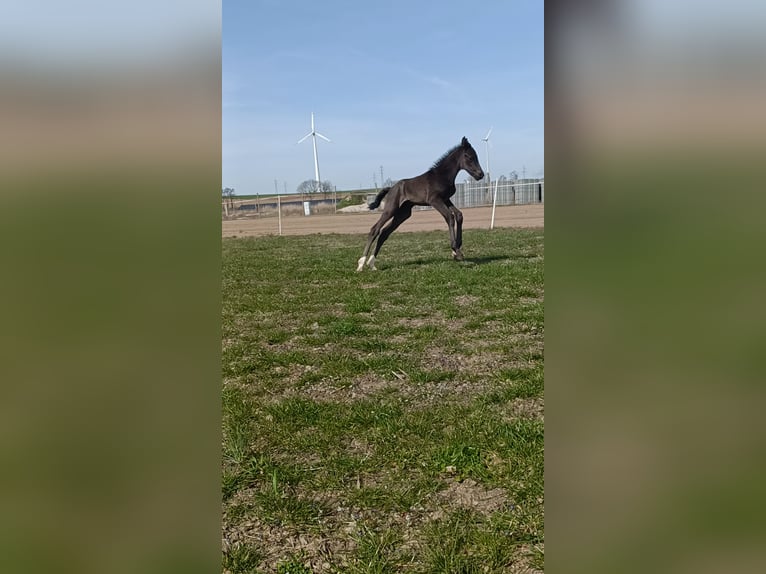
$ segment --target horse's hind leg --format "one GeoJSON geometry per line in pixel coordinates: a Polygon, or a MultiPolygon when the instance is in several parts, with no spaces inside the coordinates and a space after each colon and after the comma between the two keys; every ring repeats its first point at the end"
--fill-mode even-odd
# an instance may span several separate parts
{"type": "Polygon", "coordinates": [[[383,244],[394,231],[405,221],[412,215],[412,205],[406,205],[395,212],[393,219],[389,225],[388,225],[381,231],[373,254],[367,262],[370,269],[375,270],[375,260],[383,244]]]}
{"type": "MultiPolygon", "coordinates": [[[[362,256],[358,261],[357,270],[358,272],[362,271],[371,247],[376,238],[380,235],[381,230],[387,221],[393,217],[393,211],[386,209],[383,213],[378,221],[372,226],[368,235],[368,239],[362,256]]],[[[374,266],[374,256],[371,257],[372,262],[372,266],[374,266]]]]}

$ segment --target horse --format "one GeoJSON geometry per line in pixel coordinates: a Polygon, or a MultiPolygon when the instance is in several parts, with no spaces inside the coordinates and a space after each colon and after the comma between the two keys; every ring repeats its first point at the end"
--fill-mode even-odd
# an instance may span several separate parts
{"type": "Polygon", "coordinates": [[[413,205],[433,206],[444,218],[449,230],[453,259],[457,261],[464,260],[461,252],[463,215],[449,199],[456,193],[455,182],[458,173],[461,169],[467,171],[476,181],[484,178],[484,172],[479,163],[477,153],[464,136],[461,143],[444,153],[427,172],[412,178],[400,180],[392,186],[383,188],[368,206],[371,211],[379,206],[384,197],[388,196],[380,219],[371,227],[362,257],[358,260],[357,271],[362,271],[366,262],[370,270],[376,270],[375,260],[383,244],[400,225],[411,216],[413,205]],[[373,254],[368,257],[372,244],[377,238],[377,243],[373,254]],[[389,220],[393,221],[384,228],[389,220]]]}

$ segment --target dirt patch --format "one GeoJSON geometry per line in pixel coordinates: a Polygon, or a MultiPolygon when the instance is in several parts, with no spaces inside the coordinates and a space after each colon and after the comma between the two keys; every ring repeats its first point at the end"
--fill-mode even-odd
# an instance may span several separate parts
{"type": "Polygon", "coordinates": [[[392,382],[387,380],[380,376],[375,374],[370,373],[355,377],[351,387],[351,398],[365,398],[377,393],[392,385],[392,382]]]}
{"type": "Polygon", "coordinates": [[[467,479],[463,481],[451,483],[448,488],[435,495],[436,500],[448,509],[462,508],[475,511],[483,515],[487,515],[512,506],[504,490],[499,488],[487,490],[472,479],[467,479]]]}
{"type": "Polygon", "coordinates": [[[347,449],[350,454],[359,455],[363,456],[365,458],[371,457],[374,451],[373,446],[368,443],[366,439],[354,437],[348,445],[347,449]]]}
{"type": "Polygon", "coordinates": [[[305,397],[317,402],[350,403],[386,394],[395,400],[404,404],[424,407],[449,403],[456,404],[469,404],[478,396],[487,392],[491,385],[488,381],[476,381],[456,379],[434,382],[415,382],[408,373],[402,371],[392,372],[390,378],[377,374],[370,373],[356,376],[350,385],[337,385],[337,381],[328,379],[298,388],[288,388],[281,393],[273,395],[272,400],[276,402],[288,397],[305,397]]]}
{"type": "Polygon", "coordinates": [[[401,317],[396,320],[397,325],[410,329],[428,326],[443,326],[448,327],[451,331],[461,329],[468,323],[467,319],[457,318],[449,318],[440,312],[436,312],[426,317],[401,317]]]}
{"type": "Polygon", "coordinates": [[[487,391],[488,387],[487,383],[482,382],[460,381],[448,381],[444,382],[423,384],[412,388],[408,396],[408,402],[418,406],[428,407],[438,405],[443,405],[448,403],[465,405],[473,402],[475,398],[483,394],[487,391]]]}
{"type": "Polygon", "coordinates": [[[437,347],[427,348],[423,355],[422,364],[425,369],[434,369],[471,374],[490,374],[496,372],[500,369],[507,367],[507,357],[500,353],[485,351],[481,353],[469,354],[456,353],[437,347]]]}
{"type": "Polygon", "coordinates": [[[534,398],[518,398],[513,400],[510,404],[510,413],[508,418],[514,419],[519,418],[532,418],[542,420],[544,419],[544,400],[540,397],[536,397],[534,398]]]}
{"type": "Polygon", "coordinates": [[[352,538],[338,536],[336,532],[322,533],[315,533],[303,528],[297,528],[265,524],[256,518],[243,522],[236,526],[230,526],[224,530],[222,540],[223,551],[226,552],[240,544],[254,545],[263,556],[261,568],[265,572],[276,572],[276,565],[290,554],[304,556],[304,565],[315,572],[330,572],[333,566],[349,566],[348,561],[342,557],[353,555],[356,544],[352,538]]]}
{"type": "Polygon", "coordinates": [[[417,328],[433,324],[433,320],[430,318],[426,318],[418,317],[416,318],[401,318],[397,319],[396,324],[403,327],[410,328],[417,328]]]}
{"type": "Polygon", "coordinates": [[[544,352],[544,332],[533,327],[528,331],[518,331],[515,327],[504,322],[496,321],[491,321],[484,326],[483,331],[487,336],[470,339],[464,342],[466,350],[479,355],[490,352],[487,350],[498,346],[498,340],[512,352],[517,353],[535,354],[544,352]]]}
{"type": "Polygon", "coordinates": [[[462,295],[455,297],[454,301],[458,305],[462,307],[469,307],[474,305],[480,301],[479,297],[468,295],[462,295]]]}
{"type": "MultiPolygon", "coordinates": [[[[379,393],[391,386],[396,386],[396,382],[388,380],[378,375],[372,374],[363,374],[355,377],[350,384],[342,385],[335,385],[336,381],[332,379],[322,380],[300,388],[289,388],[279,397],[274,397],[281,401],[284,397],[298,396],[309,398],[317,402],[326,402],[349,403],[363,399],[379,393]]],[[[313,370],[310,366],[304,368],[313,370]]]]}
{"type": "Polygon", "coordinates": [[[308,374],[315,372],[317,368],[311,365],[307,365],[296,363],[294,363],[287,366],[275,366],[273,369],[275,374],[279,375],[283,385],[292,388],[296,386],[302,378],[308,374]]]}
{"type": "MultiPolygon", "coordinates": [[[[529,565],[530,559],[529,557],[533,555],[533,549],[528,545],[522,545],[519,549],[520,558],[512,565],[508,571],[509,574],[543,574],[543,571],[529,565]]],[[[543,549],[543,545],[539,546],[541,552],[543,549]]]]}

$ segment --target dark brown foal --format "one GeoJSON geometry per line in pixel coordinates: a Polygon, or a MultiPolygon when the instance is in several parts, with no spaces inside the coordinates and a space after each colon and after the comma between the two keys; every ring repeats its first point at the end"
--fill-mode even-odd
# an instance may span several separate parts
{"type": "Polygon", "coordinates": [[[372,210],[379,206],[384,197],[387,197],[381,217],[371,228],[363,254],[358,261],[357,271],[362,271],[366,262],[370,269],[375,270],[375,260],[383,244],[396,229],[411,216],[413,205],[429,205],[441,213],[448,225],[453,256],[454,260],[462,260],[462,229],[463,215],[450,200],[456,190],[454,182],[460,169],[464,169],[476,180],[482,179],[484,175],[475,150],[464,136],[461,144],[449,150],[426,172],[414,178],[400,180],[395,185],[381,190],[369,206],[372,210]],[[377,240],[373,254],[369,256],[371,245],[377,240]]]}

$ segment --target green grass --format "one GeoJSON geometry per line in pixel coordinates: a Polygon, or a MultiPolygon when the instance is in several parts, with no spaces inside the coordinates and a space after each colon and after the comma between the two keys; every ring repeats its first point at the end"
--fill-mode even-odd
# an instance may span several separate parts
{"type": "Polygon", "coordinates": [[[291,558],[278,564],[276,570],[277,574],[312,574],[312,570],[304,565],[298,557],[292,557],[291,558]]]}
{"type": "Polygon", "coordinates": [[[257,549],[250,545],[238,544],[223,553],[222,567],[224,571],[229,571],[235,574],[243,574],[257,572],[256,568],[262,560],[262,556],[257,549]]]}
{"type": "Polygon", "coordinates": [[[305,572],[371,573],[504,572],[519,562],[542,570],[544,541],[543,510],[543,231],[503,230],[468,230],[465,235],[466,262],[452,262],[445,232],[394,234],[381,252],[377,272],[354,272],[365,237],[341,235],[228,239],[223,241],[223,480],[224,534],[245,531],[255,545],[224,555],[224,568],[234,571],[305,572]],[[477,507],[455,495],[457,485],[478,503],[477,507]]]}

